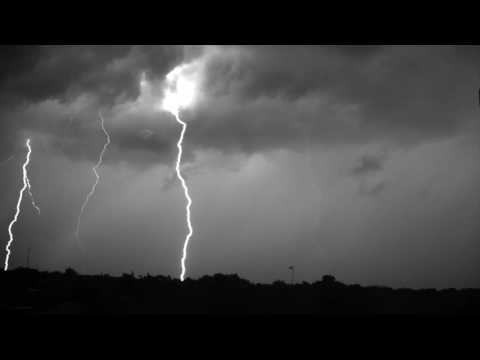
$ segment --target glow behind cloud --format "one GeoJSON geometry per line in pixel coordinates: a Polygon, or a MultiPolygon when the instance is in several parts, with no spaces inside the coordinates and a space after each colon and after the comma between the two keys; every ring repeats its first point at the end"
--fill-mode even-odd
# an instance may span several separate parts
{"type": "Polygon", "coordinates": [[[192,105],[196,99],[196,96],[198,92],[196,79],[194,73],[191,72],[191,68],[187,65],[184,65],[174,68],[166,77],[167,84],[161,108],[177,116],[179,111],[192,105]]]}

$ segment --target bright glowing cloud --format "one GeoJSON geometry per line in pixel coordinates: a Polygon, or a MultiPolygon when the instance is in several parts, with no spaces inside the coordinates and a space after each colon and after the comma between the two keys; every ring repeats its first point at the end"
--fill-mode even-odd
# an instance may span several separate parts
{"type": "Polygon", "coordinates": [[[198,99],[200,89],[201,73],[198,63],[194,62],[193,63],[180,65],[173,69],[166,77],[166,88],[164,94],[163,100],[160,106],[163,110],[167,111],[175,115],[181,110],[193,106],[198,99]]]}

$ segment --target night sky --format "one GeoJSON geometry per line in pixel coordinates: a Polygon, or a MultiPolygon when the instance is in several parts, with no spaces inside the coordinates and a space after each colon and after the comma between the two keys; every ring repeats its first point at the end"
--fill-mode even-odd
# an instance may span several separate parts
{"type": "Polygon", "coordinates": [[[295,265],[297,281],[314,281],[329,273],[343,282],[398,287],[480,287],[480,268],[480,46],[255,46],[1,46],[0,54],[0,220],[1,261],[21,184],[21,167],[26,154],[25,138],[32,138],[32,160],[29,172],[35,198],[42,211],[39,217],[25,196],[19,220],[15,226],[10,267],[24,266],[31,247],[31,266],[44,270],[62,270],[70,266],[83,273],[128,273],[179,276],[181,251],[186,233],[184,193],[175,173],[176,145],[181,128],[172,115],[160,109],[166,74],[180,64],[192,64],[199,89],[195,103],[179,115],[188,123],[182,169],[193,197],[192,218],[194,229],[187,262],[187,276],[194,278],[213,273],[235,273],[256,283],[289,279],[289,265],[295,265]],[[97,112],[101,111],[112,140],[99,171],[101,180],[83,215],[80,249],[73,234],[81,205],[95,180],[92,170],[105,141],[97,112]]]}

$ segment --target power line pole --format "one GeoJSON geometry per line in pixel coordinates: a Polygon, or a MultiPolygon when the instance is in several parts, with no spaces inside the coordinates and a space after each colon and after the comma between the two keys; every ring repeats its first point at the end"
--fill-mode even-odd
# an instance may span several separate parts
{"type": "Polygon", "coordinates": [[[291,270],[291,283],[293,286],[295,279],[295,270],[294,266],[289,266],[289,270],[291,270]]]}
{"type": "Polygon", "coordinates": [[[31,247],[28,248],[27,257],[27,268],[30,268],[30,259],[31,247]]]}

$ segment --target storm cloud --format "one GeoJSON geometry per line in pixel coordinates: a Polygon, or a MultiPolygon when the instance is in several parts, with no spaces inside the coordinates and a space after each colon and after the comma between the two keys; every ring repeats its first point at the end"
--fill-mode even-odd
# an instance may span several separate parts
{"type": "Polygon", "coordinates": [[[154,272],[177,276],[181,243],[185,234],[184,199],[173,168],[180,129],[171,114],[159,110],[166,74],[182,63],[198,62],[201,74],[197,101],[180,115],[189,124],[185,139],[184,172],[194,200],[192,210],[195,232],[190,248],[189,275],[194,277],[213,272],[233,272],[257,281],[271,281],[288,275],[288,266],[295,264],[299,279],[316,280],[328,271],[343,281],[400,286],[478,286],[480,282],[480,248],[478,244],[480,205],[480,140],[478,89],[480,85],[480,47],[472,46],[107,46],[0,46],[0,161],[15,157],[2,165],[0,221],[5,225],[10,219],[18,185],[19,162],[25,154],[24,139],[31,136],[34,149],[30,174],[42,217],[27,209],[18,227],[13,264],[19,266],[29,245],[39,265],[51,269],[73,266],[84,272],[154,272]],[[82,233],[88,253],[82,255],[72,246],[72,233],[79,207],[92,182],[91,167],[96,161],[104,140],[97,112],[102,111],[112,141],[100,171],[102,179],[84,217],[82,233]]]}
{"type": "MultiPolygon", "coordinates": [[[[99,108],[113,109],[111,124],[116,146],[123,152],[169,154],[174,146],[172,140],[175,129],[165,119],[169,115],[133,104],[141,97],[140,80],[143,73],[151,83],[161,84],[166,73],[176,65],[197,58],[204,58],[203,99],[192,112],[183,114],[190,124],[189,145],[192,149],[214,149],[226,152],[242,151],[247,153],[282,148],[303,148],[307,142],[325,146],[382,140],[400,145],[413,144],[454,134],[468,124],[475,109],[475,92],[479,76],[477,47],[424,46],[257,46],[191,47],[186,50],[176,46],[19,46],[3,48],[0,78],[0,90],[3,107],[2,134],[5,140],[16,138],[10,133],[31,129],[53,133],[53,141],[57,144],[65,139],[65,133],[58,134],[59,129],[74,117],[82,117],[73,136],[78,146],[63,146],[69,156],[81,155],[86,144],[81,135],[91,137],[96,126],[96,113],[99,108]],[[34,119],[39,113],[35,107],[43,109],[46,120],[34,119]],[[13,98],[20,107],[13,114],[11,108],[13,98]],[[54,115],[47,111],[55,106],[54,115]],[[147,130],[150,137],[142,136],[147,130]]],[[[152,154],[146,158],[158,161],[152,154]]],[[[134,163],[139,160],[131,154],[134,163]]]]}

